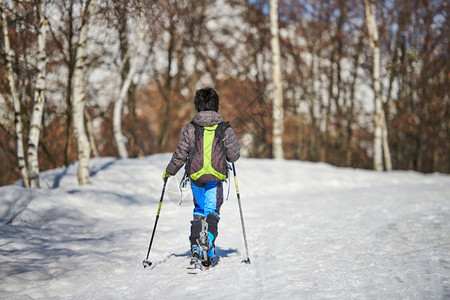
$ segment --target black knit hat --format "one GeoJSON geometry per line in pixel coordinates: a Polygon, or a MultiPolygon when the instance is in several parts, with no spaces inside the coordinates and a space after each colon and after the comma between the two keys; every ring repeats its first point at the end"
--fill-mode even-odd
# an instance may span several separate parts
{"type": "Polygon", "coordinates": [[[219,97],[215,90],[211,88],[207,87],[209,88],[205,88],[197,90],[195,96],[194,101],[195,107],[198,112],[203,111],[215,111],[217,112],[219,108],[219,97]]]}

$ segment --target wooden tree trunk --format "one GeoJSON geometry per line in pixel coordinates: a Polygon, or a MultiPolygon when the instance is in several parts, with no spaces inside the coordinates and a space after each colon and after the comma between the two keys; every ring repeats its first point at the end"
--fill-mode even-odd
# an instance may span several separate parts
{"type": "Polygon", "coordinates": [[[281,60],[279,40],[278,29],[278,0],[270,0],[270,26],[272,38],[271,39],[271,45],[273,57],[273,79],[274,89],[273,112],[273,157],[276,159],[284,159],[283,148],[283,134],[284,130],[283,121],[284,114],[283,105],[282,78],[281,71],[281,60]]]}
{"type": "Polygon", "coordinates": [[[89,159],[91,150],[85,128],[84,114],[86,93],[84,81],[85,79],[85,70],[86,50],[88,27],[90,17],[95,8],[97,0],[93,0],[91,1],[87,1],[83,14],[82,24],[80,32],[79,42],[77,46],[76,59],[76,63],[74,72],[73,89],[73,110],[74,132],[77,141],[78,153],[78,184],[83,185],[89,183],[89,159]]]}
{"type": "Polygon", "coordinates": [[[86,109],[84,112],[86,131],[88,138],[90,146],[90,148],[94,157],[98,157],[100,156],[96,145],[94,135],[92,123],[92,118],[86,109]]]}
{"type": "Polygon", "coordinates": [[[72,135],[73,113],[73,107],[71,99],[72,83],[73,75],[72,77],[73,71],[72,73],[71,68],[69,68],[69,73],[67,81],[66,92],[66,104],[67,106],[65,114],[66,114],[66,140],[64,154],[64,164],[66,167],[69,166],[70,162],[72,143],[72,135]]]}
{"type": "Polygon", "coordinates": [[[388,136],[388,132],[387,127],[385,114],[383,109],[382,116],[383,114],[382,120],[383,124],[382,122],[383,136],[382,135],[383,140],[383,150],[385,167],[387,171],[391,171],[392,169],[392,160],[389,147],[388,136]]]}
{"type": "Polygon", "coordinates": [[[45,97],[44,93],[46,86],[45,75],[46,77],[46,53],[45,49],[46,41],[46,34],[48,27],[48,22],[45,16],[46,1],[42,0],[39,9],[39,23],[38,46],[38,58],[37,62],[38,76],[36,80],[36,84],[34,96],[34,103],[28,142],[28,162],[30,186],[32,188],[39,188],[39,174],[38,151],[41,123],[42,125],[42,118],[45,101],[45,97]]]}
{"type": "Polygon", "coordinates": [[[15,74],[13,68],[14,52],[11,48],[8,32],[7,13],[6,15],[7,7],[7,1],[5,0],[1,3],[3,4],[2,11],[2,22],[4,41],[4,50],[6,54],[6,59],[8,78],[10,90],[13,101],[14,106],[16,138],[16,152],[18,161],[18,165],[19,171],[25,187],[29,187],[29,176],[25,158],[25,155],[23,141],[23,135],[22,128],[23,126],[21,114],[21,106],[18,92],[16,87],[16,83],[15,74]]]}

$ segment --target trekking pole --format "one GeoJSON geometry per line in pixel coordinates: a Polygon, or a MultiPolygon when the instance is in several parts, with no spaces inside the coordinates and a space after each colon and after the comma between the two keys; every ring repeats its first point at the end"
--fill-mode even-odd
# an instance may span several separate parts
{"type": "Polygon", "coordinates": [[[236,190],[239,208],[242,228],[244,241],[247,257],[246,259],[241,262],[245,263],[250,264],[250,259],[248,253],[248,248],[245,229],[243,216],[239,190],[237,179],[236,171],[234,163],[232,163],[234,177],[236,190]]]}
{"type": "Polygon", "coordinates": [[[149,267],[152,265],[152,262],[148,260],[151,248],[155,233],[157,224],[158,222],[161,209],[166,186],[168,180],[168,176],[164,178],[164,183],[162,191],[158,209],[157,213],[153,230],[146,258],[143,262],[143,264],[144,268],[149,267]]]}

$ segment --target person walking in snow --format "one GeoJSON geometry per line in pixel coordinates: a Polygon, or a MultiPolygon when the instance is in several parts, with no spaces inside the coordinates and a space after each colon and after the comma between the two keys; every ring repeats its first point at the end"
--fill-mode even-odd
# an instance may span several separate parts
{"type": "Polygon", "coordinates": [[[190,239],[192,257],[201,260],[204,266],[209,266],[215,254],[215,243],[218,233],[218,225],[220,218],[220,209],[223,202],[223,188],[222,181],[228,176],[228,168],[227,161],[232,163],[238,160],[240,156],[240,146],[235,132],[228,122],[224,121],[218,113],[219,107],[219,96],[213,88],[204,88],[196,91],[194,102],[197,112],[190,123],[185,126],[180,139],[171,159],[164,172],[163,179],[175,175],[184,164],[187,176],[189,176],[194,199],[193,219],[191,223],[190,239]]]}

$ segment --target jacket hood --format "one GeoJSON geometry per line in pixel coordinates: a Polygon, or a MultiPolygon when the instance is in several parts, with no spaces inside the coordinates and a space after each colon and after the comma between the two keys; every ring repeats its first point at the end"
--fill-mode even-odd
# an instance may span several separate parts
{"type": "Polygon", "coordinates": [[[192,121],[197,124],[203,127],[215,125],[220,123],[224,121],[220,115],[217,112],[213,111],[202,111],[198,113],[193,117],[192,121]]]}

